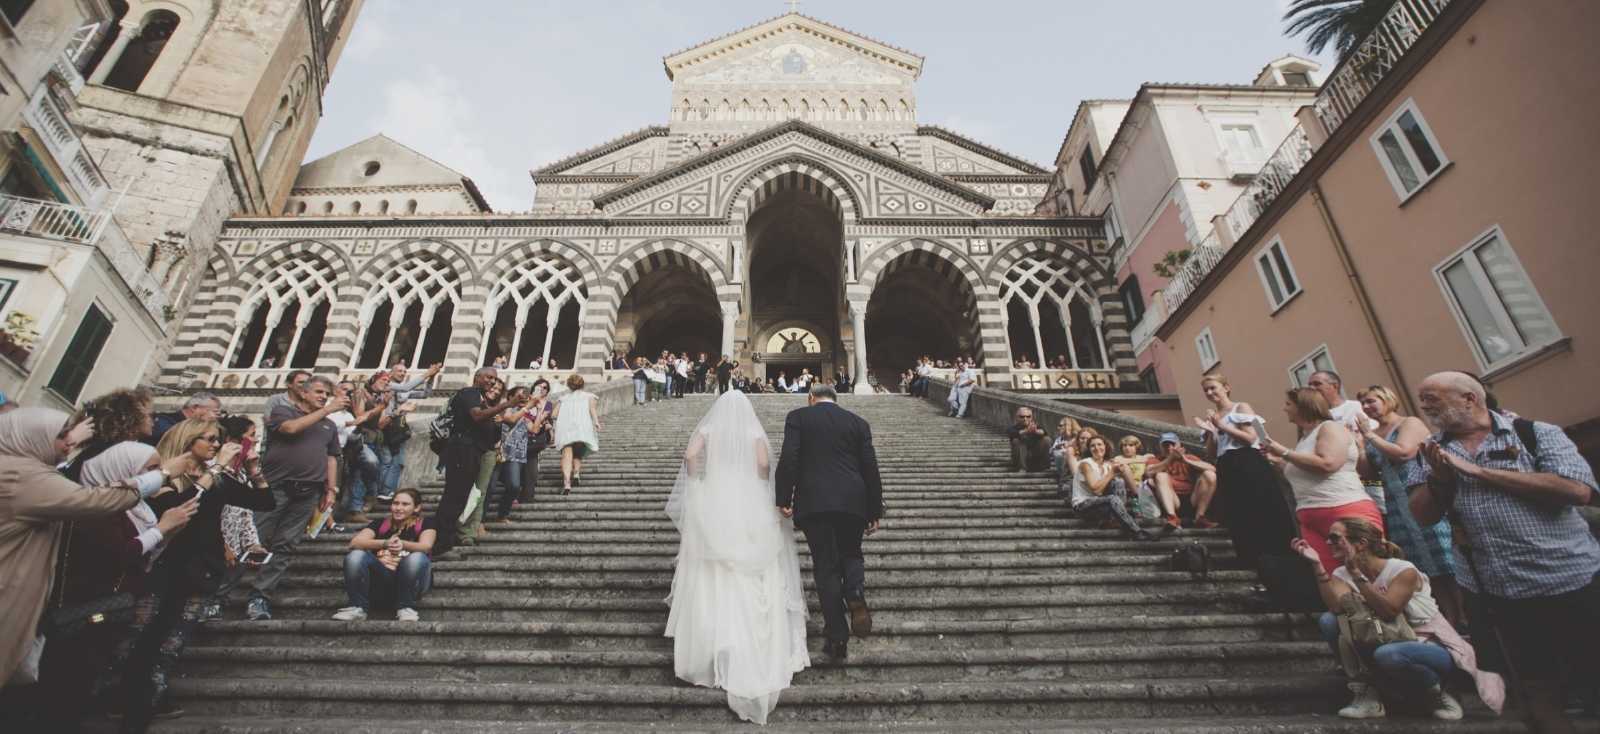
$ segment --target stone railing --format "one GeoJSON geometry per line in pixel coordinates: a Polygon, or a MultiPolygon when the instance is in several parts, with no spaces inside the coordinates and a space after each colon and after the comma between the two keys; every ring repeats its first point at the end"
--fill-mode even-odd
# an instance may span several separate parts
{"type": "MultiPolygon", "coordinates": [[[[1197,429],[1089,407],[1012,392],[981,387],[974,389],[968,401],[968,417],[993,427],[1003,429],[1012,425],[1017,408],[1026,406],[1033,410],[1036,422],[1053,436],[1061,417],[1071,417],[1081,425],[1088,426],[1115,440],[1125,435],[1137,435],[1147,448],[1159,445],[1159,436],[1166,432],[1176,432],[1193,450],[1200,451],[1203,441],[1202,433],[1197,429]]],[[[947,400],[951,385],[947,380],[935,379],[930,381],[928,400],[943,406],[947,400]]]]}
{"type": "Polygon", "coordinates": [[[64,172],[70,185],[77,191],[82,200],[92,206],[103,204],[110,191],[109,184],[83,145],[77,130],[68,117],[66,108],[50,85],[41,85],[23,112],[24,121],[36,131],[50,155],[64,172]]]}
{"type": "MultiPolygon", "coordinates": [[[[268,368],[227,368],[213,370],[204,380],[206,387],[215,390],[257,390],[280,391],[286,387],[288,374],[293,368],[283,367],[268,368]]],[[[566,392],[565,381],[573,371],[517,370],[501,369],[497,374],[511,386],[529,386],[541,378],[549,380],[553,393],[566,392]]],[[[375,372],[375,368],[347,368],[339,371],[338,379],[363,382],[375,372]]],[[[625,381],[631,379],[631,370],[605,370],[599,383],[606,384],[620,380],[625,381]]],[[[595,380],[589,380],[590,387],[595,387],[595,380]]],[[[315,368],[304,368],[316,372],[315,368]]]]}
{"type": "Polygon", "coordinates": [[[1452,0],[1397,0],[1377,26],[1336,69],[1324,84],[1314,103],[1314,110],[1325,129],[1330,133],[1341,125],[1349,115],[1389,72],[1452,0]]]}
{"type": "Polygon", "coordinates": [[[1115,391],[1120,383],[1116,372],[1109,370],[1074,370],[1013,368],[1010,373],[1011,387],[1016,390],[1051,391],[1115,391]]]}

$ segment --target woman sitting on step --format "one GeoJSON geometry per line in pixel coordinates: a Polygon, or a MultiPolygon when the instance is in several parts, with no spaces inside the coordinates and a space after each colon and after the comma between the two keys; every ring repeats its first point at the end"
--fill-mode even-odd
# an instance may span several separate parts
{"type": "Polygon", "coordinates": [[[1126,467],[1112,462],[1109,457],[1109,442],[1102,436],[1094,435],[1087,442],[1087,456],[1078,461],[1078,481],[1074,482],[1071,506],[1079,518],[1092,522],[1099,521],[1106,528],[1120,527],[1140,540],[1154,540],[1155,536],[1140,528],[1127,510],[1126,497],[1130,484],[1126,467]]]}
{"type": "Polygon", "coordinates": [[[1303,558],[1315,574],[1320,595],[1329,610],[1318,620],[1322,634],[1347,672],[1353,702],[1338,711],[1340,717],[1357,719],[1385,717],[1383,698],[1420,701],[1436,720],[1457,720],[1463,716],[1461,705],[1444,690],[1445,677],[1458,669],[1474,677],[1479,697],[1498,714],[1504,702],[1504,682],[1498,674],[1478,671],[1472,646],[1461,638],[1442,614],[1432,595],[1429,580],[1416,566],[1400,558],[1401,550],[1383,537],[1380,527],[1362,518],[1353,516],[1334,521],[1324,537],[1337,564],[1331,574],[1325,572],[1317,549],[1303,538],[1294,538],[1289,547],[1303,558]],[[1360,634],[1360,617],[1381,621],[1388,630],[1376,643],[1360,634]]]}
{"type": "Polygon", "coordinates": [[[361,621],[367,618],[371,599],[375,596],[394,597],[397,621],[419,621],[415,607],[421,596],[431,589],[431,553],[437,534],[432,521],[421,514],[421,495],[415,488],[401,488],[391,501],[389,517],[372,521],[351,540],[344,564],[344,581],[349,605],[335,613],[332,618],[339,621],[361,621]]]}

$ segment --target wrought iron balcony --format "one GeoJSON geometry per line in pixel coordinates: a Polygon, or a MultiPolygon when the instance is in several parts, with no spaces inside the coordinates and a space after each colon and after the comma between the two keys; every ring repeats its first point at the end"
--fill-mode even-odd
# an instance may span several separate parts
{"type": "Polygon", "coordinates": [[[1267,160],[1240,196],[1227,210],[1225,217],[1233,240],[1241,237],[1260,216],[1278,197],[1310,159],[1314,151],[1303,127],[1296,125],[1276,151],[1267,160]]]}
{"type": "Polygon", "coordinates": [[[1339,127],[1349,115],[1393,68],[1415,42],[1449,4],[1451,0],[1397,0],[1374,31],[1339,65],[1320,90],[1314,105],[1315,112],[1326,130],[1330,132],[1339,127]]]}
{"type": "Polygon", "coordinates": [[[168,299],[162,285],[147,268],[144,259],[136,252],[112,217],[110,210],[99,210],[0,194],[0,231],[32,237],[93,246],[101,251],[162,329],[166,329],[168,299]]]}

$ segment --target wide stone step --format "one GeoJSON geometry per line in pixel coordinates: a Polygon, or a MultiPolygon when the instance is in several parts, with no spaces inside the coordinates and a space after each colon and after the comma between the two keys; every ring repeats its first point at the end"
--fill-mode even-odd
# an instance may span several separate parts
{"type": "MultiPolygon", "coordinates": [[[[1259,609],[1242,583],[1223,585],[1212,583],[1176,585],[1167,588],[1140,586],[1072,588],[1043,591],[975,588],[951,593],[934,593],[925,588],[870,592],[876,627],[928,620],[1010,620],[1034,618],[1084,619],[1105,616],[1117,618],[1139,615],[1176,615],[1253,612],[1259,609]]],[[[586,589],[519,591],[444,588],[430,593],[417,606],[423,618],[471,621],[560,621],[657,622],[663,620],[667,607],[663,590],[619,590],[608,594],[586,589]]],[[[286,619],[323,619],[348,602],[342,590],[328,589],[285,589],[273,599],[274,615],[286,619]]],[[[813,595],[807,595],[811,615],[821,615],[813,595]]],[[[230,618],[243,615],[237,604],[226,611],[230,618]]]]}
{"type": "MultiPolygon", "coordinates": [[[[330,649],[394,648],[417,649],[424,647],[458,650],[568,650],[671,649],[672,641],[664,637],[665,622],[473,622],[450,619],[402,623],[376,612],[371,619],[360,622],[340,622],[327,619],[248,621],[215,621],[206,623],[192,646],[289,646],[313,644],[330,649]]],[[[1147,644],[1222,644],[1256,642],[1319,641],[1320,637],[1309,615],[1263,614],[1212,614],[1181,616],[1140,615],[1078,619],[1048,618],[1004,620],[929,620],[879,624],[871,638],[852,640],[852,651],[925,650],[955,650],[1014,647],[1064,647],[1072,645],[1147,644]]],[[[821,621],[813,615],[808,624],[813,639],[821,634],[821,621]]]]}
{"type": "MultiPolygon", "coordinates": [[[[1158,680],[1179,677],[1229,677],[1265,676],[1334,667],[1323,642],[1238,643],[1224,647],[1213,645],[1128,645],[946,650],[853,650],[848,666],[827,666],[818,642],[812,645],[812,668],[796,675],[796,685],[883,682],[923,683],[1006,680],[1023,681],[1098,680],[1124,675],[1158,680]]],[[[417,649],[403,652],[407,676],[443,682],[486,683],[612,683],[672,685],[675,680],[671,649],[604,651],[578,650],[461,650],[417,649]]],[[[191,649],[185,669],[187,675],[203,678],[287,678],[326,677],[358,679],[378,666],[395,662],[396,649],[340,649],[317,646],[251,647],[220,646],[191,649]]]]}
{"type": "MultiPolygon", "coordinates": [[[[1448,723],[1414,716],[1401,720],[1346,720],[1323,714],[1220,716],[1184,719],[1179,730],[1172,722],[1154,718],[1104,718],[1038,719],[1030,718],[970,719],[959,721],[961,731],[1043,734],[1172,734],[1177,730],[1189,734],[1383,734],[1402,731],[1412,734],[1521,734],[1527,730],[1520,722],[1469,710],[1467,719],[1448,723]]],[[[229,734],[272,734],[288,731],[310,734],[385,734],[418,728],[417,720],[398,718],[305,718],[290,716],[254,717],[216,717],[189,715],[177,720],[156,723],[156,732],[225,732],[229,734]]],[[[604,732],[608,734],[640,734],[660,732],[746,733],[752,730],[748,722],[688,722],[654,721],[646,723],[601,720],[585,721],[537,721],[519,720],[427,721],[426,730],[433,734],[542,734],[604,732]]],[[[875,721],[858,725],[838,724],[821,729],[814,723],[770,723],[760,731],[770,734],[809,734],[813,732],[865,730],[898,734],[944,733],[953,730],[949,722],[908,720],[891,722],[875,721]]],[[[1578,730],[1587,734],[1600,730],[1593,722],[1580,722],[1578,730]]]]}
{"type": "MultiPolygon", "coordinates": [[[[1197,716],[1295,713],[1332,706],[1344,693],[1343,677],[1330,674],[1220,680],[976,681],[924,683],[864,683],[797,685],[785,691],[772,719],[781,723],[863,723],[912,719],[956,721],[1024,715],[1049,718],[1102,717],[1162,718],[1171,721],[1197,716]]],[[[393,717],[401,701],[409,721],[436,719],[661,721],[733,722],[722,691],[675,685],[640,685],[469,683],[444,682],[393,674],[374,679],[185,679],[174,682],[174,690],[195,715],[393,717]]],[[[399,673],[405,668],[403,660],[390,660],[384,670],[399,673]]]]}

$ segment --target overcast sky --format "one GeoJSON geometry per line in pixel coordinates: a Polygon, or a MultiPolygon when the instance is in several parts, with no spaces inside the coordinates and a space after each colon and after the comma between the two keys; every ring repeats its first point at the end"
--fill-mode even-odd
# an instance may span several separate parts
{"type": "MultiPolygon", "coordinates": [[[[788,3],[775,0],[367,0],[326,93],[325,112],[308,154],[309,161],[382,131],[474,179],[496,211],[527,211],[533,199],[529,170],[639,128],[667,122],[670,86],[660,61],[666,55],[785,12],[788,3]]],[[[1286,53],[1304,53],[1301,41],[1282,35],[1282,0],[802,0],[800,12],[921,55],[926,59],[918,87],[918,121],[946,127],[1048,168],[1080,99],[1131,97],[1142,82],[1248,83],[1266,62],[1286,53]]]]}

